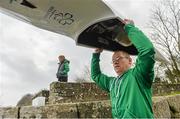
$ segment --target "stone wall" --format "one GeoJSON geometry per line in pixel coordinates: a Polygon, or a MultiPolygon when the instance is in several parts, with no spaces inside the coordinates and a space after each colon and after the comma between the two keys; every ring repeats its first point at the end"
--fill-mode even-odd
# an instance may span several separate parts
{"type": "Polygon", "coordinates": [[[19,118],[19,114],[20,108],[18,107],[3,107],[5,108],[0,108],[0,119],[9,118],[19,118]]]}
{"type": "MultiPolygon", "coordinates": [[[[107,100],[109,99],[109,95],[104,91],[99,88],[95,83],[68,83],[52,82],[50,85],[50,91],[46,90],[42,90],[35,94],[33,98],[31,99],[35,99],[37,97],[45,97],[46,101],[45,99],[46,104],[56,104],[70,102],[70,103],[75,102],[79,102],[94,101],[103,100],[107,100]]],[[[160,96],[165,95],[175,92],[180,92],[180,84],[168,84],[154,83],[153,86],[153,95],[155,96],[162,95],[160,96]]],[[[27,101],[20,105],[16,105],[19,106],[29,106],[26,104],[30,104],[33,102],[29,103],[30,101],[27,100],[27,101]]]]}
{"type": "MultiPolygon", "coordinates": [[[[103,100],[107,100],[109,99],[109,95],[104,91],[98,87],[95,83],[66,83],[54,82],[50,84],[49,104],[56,104],[68,102],[79,102],[94,101],[103,100]]],[[[176,91],[180,92],[180,84],[168,84],[154,83],[153,86],[153,94],[154,96],[161,95],[166,95],[172,93],[176,91]]]]}
{"type": "MultiPolygon", "coordinates": [[[[45,118],[111,118],[111,107],[110,102],[109,100],[106,100],[102,101],[93,101],[89,102],[73,103],[63,103],[54,105],[50,105],[37,107],[28,106],[20,107],[4,108],[0,108],[0,119],[9,118],[16,118],[14,119],[20,118],[27,119],[32,118],[36,118],[40,119],[45,118]]],[[[153,100],[153,108],[154,114],[156,118],[180,118],[180,95],[173,95],[171,96],[166,96],[154,97],[153,100]]]]}
{"type": "Polygon", "coordinates": [[[70,103],[77,102],[83,102],[92,101],[105,100],[109,99],[109,97],[107,93],[99,88],[95,83],[66,83],[54,82],[50,84],[50,89],[49,104],[56,104],[70,102],[70,103]]]}
{"type": "Polygon", "coordinates": [[[180,84],[168,84],[158,83],[154,83],[152,88],[153,90],[153,95],[155,96],[160,95],[162,95],[160,96],[165,95],[176,92],[180,92],[180,84]]]}
{"type": "MultiPolygon", "coordinates": [[[[111,118],[111,106],[109,100],[109,96],[106,92],[102,90],[94,83],[66,83],[54,82],[50,84],[50,91],[41,92],[37,93],[34,98],[41,96],[47,97],[45,98],[48,99],[48,103],[44,106],[35,107],[31,106],[11,107],[0,108],[0,119],[9,118],[64,118],[111,118]]],[[[157,96],[153,98],[153,108],[155,117],[162,118],[173,118],[177,117],[180,118],[180,95],[176,94],[178,95],[166,96],[157,96]]],[[[153,91],[154,95],[162,95],[166,94],[166,92],[170,93],[175,92],[180,92],[180,84],[167,84],[169,85],[161,84],[153,84],[153,91]]]]}
{"type": "Polygon", "coordinates": [[[180,118],[180,94],[176,95],[174,95],[166,96],[154,97],[153,100],[153,108],[154,114],[156,118],[180,118]]]}
{"type": "Polygon", "coordinates": [[[92,117],[96,118],[111,117],[110,105],[109,101],[103,101],[101,102],[93,102],[75,103],[66,103],[54,105],[51,105],[39,107],[22,107],[20,111],[20,117],[23,118],[94,118],[92,117]]]}
{"type": "Polygon", "coordinates": [[[77,111],[76,104],[71,104],[63,103],[65,104],[54,105],[50,105],[37,107],[29,106],[21,107],[20,113],[18,114],[20,114],[20,118],[26,119],[29,118],[39,118],[37,119],[42,118],[70,118],[77,117],[77,111]]]}

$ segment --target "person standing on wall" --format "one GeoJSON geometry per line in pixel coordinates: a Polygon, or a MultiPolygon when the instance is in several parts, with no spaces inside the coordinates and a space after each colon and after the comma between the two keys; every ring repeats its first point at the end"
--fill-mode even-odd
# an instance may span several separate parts
{"type": "Polygon", "coordinates": [[[59,61],[58,65],[59,64],[58,70],[56,74],[56,76],[58,79],[58,81],[63,82],[67,82],[68,80],[69,65],[70,62],[66,59],[64,55],[60,55],[60,56],[58,57],[59,61]]]}

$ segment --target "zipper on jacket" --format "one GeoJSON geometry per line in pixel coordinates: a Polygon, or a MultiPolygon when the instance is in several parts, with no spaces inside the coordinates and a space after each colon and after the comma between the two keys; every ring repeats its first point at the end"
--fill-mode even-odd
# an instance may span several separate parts
{"type": "Polygon", "coordinates": [[[118,115],[118,111],[117,111],[117,102],[118,102],[118,96],[120,91],[121,83],[122,83],[122,77],[123,75],[119,76],[116,78],[116,83],[115,83],[115,91],[114,94],[115,94],[115,111],[116,111],[116,115],[118,115]],[[120,79],[119,86],[118,83],[117,83],[120,79]],[[118,87],[116,87],[116,84],[118,87]],[[117,91],[116,90],[117,89],[117,91]],[[117,93],[116,93],[117,92],[117,93]]]}

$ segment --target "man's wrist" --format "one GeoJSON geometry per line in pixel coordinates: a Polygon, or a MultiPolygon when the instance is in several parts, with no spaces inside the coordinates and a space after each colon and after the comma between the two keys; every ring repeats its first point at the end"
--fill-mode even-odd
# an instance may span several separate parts
{"type": "Polygon", "coordinates": [[[131,28],[135,27],[135,25],[133,24],[126,24],[124,27],[125,32],[128,33],[131,28]]]}
{"type": "Polygon", "coordinates": [[[98,58],[99,60],[100,54],[101,53],[98,53],[94,52],[93,54],[93,58],[98,58]]]}

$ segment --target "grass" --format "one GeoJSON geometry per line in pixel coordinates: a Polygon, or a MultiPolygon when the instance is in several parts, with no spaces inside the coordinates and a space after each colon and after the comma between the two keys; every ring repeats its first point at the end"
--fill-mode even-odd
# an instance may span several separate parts
{"type": "Polygon", "coordinates": [[[180,91],[175,91],[177,92],[173,92],[167,95],[175,95],[180,94],[180,91]]]}

